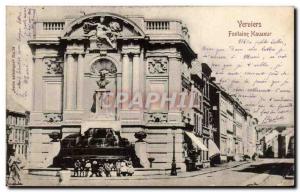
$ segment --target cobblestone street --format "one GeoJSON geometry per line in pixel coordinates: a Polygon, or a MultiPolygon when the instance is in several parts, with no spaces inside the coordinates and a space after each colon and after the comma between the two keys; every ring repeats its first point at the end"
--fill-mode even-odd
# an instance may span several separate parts
{"type": "Polygon", "coordinates": [[[217,167],[213,167],[200,170],[201,171],[179,173],[178,176],[158,175],[124,177],[81,178],[79,177],[74,178],[72,177],[68,182],[59,183],[59,177],[28,175],[24,175],[23,183],[26,187],[30,183],[31,185],[52,186],[56,185],[61,186],[67,185],[72,186],[147,186],[188,186],[186,185],[195,186],[294,186],[294,179],[284,179],[289,170],[293,165],[293,159],[261,159],[254,162],[231,162],[217,167]]]}

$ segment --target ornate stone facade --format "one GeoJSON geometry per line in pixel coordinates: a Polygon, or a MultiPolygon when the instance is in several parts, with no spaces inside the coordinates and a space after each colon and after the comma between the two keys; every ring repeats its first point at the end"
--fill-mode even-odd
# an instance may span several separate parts
{"type": "Polygon", "coordinates": [[[44,64],[45,63],[47,68],[46,69],[46,73],[52,75],[58,74],[62,74],[63,72],[63,62],[61,58],[45,58],[44,64]]]}
{"type": "Polygon", "coordinates": [[[126,93],[131,97],[138,92],[143,96],[150,92],[157,91],[169,94],[182,92],[183,86],[191,85],[190,79],[182,79],[183,69],[191,67],[191,63],[197,56],[190,47],[187,28],[183,26],[181,21],[171,20],[148,20],[142,17],[129,16],[125,17],[120,15],[108,13],[94,13],[72,18],[63,18],[59,21],[53,21],[60,24],[55,30],[46,26],[51,25],[52,21],[36,21],[35,26],[35,38],[28,42],[32,50],[34,60],[33,69],[33,109],[31,113],[29,126],[31,133],[31,149],[29,160],[29,167],[47,167],[54,157],[54,152],[50,151],[51,138],[47,136],[53,132],[57,132],[61,134],[62,139],[72,134],[83,133],[90,128],[113,128],[132,143],[136,141],[134,134],[142,130],[148,135],[145,139],[148,158],[155,159],[152,163],[153,168],[170,168],[172,159],[173,134],[176,134],[176,159],[178,166],[185,170],[184,146],[184,129],[190,127],[191,122],[183,121],[181,109],[171,107],[169,103],[163,108],[155,108],[146,109],[138,107],[130,108],[130,104],[125,102],[100,113],[92,112],[99,107],[95,99],[100,99],[102,89],[114,96],[120,92],[126,93]]]}
{"type": "Polygon", "coordinates": [[[167,117],[167,113],[155,112],[157,113],[149,113],[148,116],[148,122],[151,123],[167,123],[168,121],[167,117]]]}
{"type": "Polygon", "coordinates": [[[151,57],[150,59],[149,57],[148,64],[148,70],[149,74],[165,74],[167,73],[168,61],[166,57],[151,57]]]}
{"type": "Polygon", "coordinates": [[[54,122],[58,122],[62,121],[62,114],[58,113],[44,113],[45,119],[46,122],[50,122],[50,123],[54,122]]]}

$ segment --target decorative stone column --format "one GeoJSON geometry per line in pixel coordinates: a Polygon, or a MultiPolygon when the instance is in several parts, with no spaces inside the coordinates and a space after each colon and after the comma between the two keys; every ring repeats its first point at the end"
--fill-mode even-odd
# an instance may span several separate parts
{"type": "Polygon", "coordinates": [[[67,99],[66,108],[68,110],[74,110],[75,106],[75,93],[74,95],[76,88],[76,73],[74,72],[75,62],[74,56],[72,54],[68,54],[67,57],[67,73],[66,92],[66,101],[67,99]]]}
{"type": "Polygon", "coordinates": [[[181,87],[181,81],[182,83],[181,76],[181,68],[182,66],[181,59],[177,57],[172,57],[170,58],[169,59],[169,68],[168,66],[169,72],[169,97],[172,97],[173,94],[177,94],[175,104],[176,102],[176,105],[172,107],[169,102],[169,116],[168,118],[170,122],[181,122],[181,111],[176,107],[180,100],[179,94],[182,92],[181,87]]]}
{"type": "Polygon", "coordinates": [[[77,109],[79,110],[83,110],[83,100],[84,84],[84,67],[83,54],[79,54],[78,57],[77,80],[78,80],[77,89],[77,109]]]}
{"type": "MultiPolygon", "coordinates": [[[[125,94],[129,94],[130,90],[129,89],[129,59],[128,54],[124,53],[126,54],[123,54],[123,58],[122,73],[122,93],[125,94]]],[[[122,109],[127,109],[128,107],[128,102],[124,102],[122,105],[122,109]]]]}
{"type": "Polygon", "coordinates": [[[33,88],[34,86],[33,93],[33,97],[32,95],[33,101],[32,99],[33,112],[42,112],[42,99],[40,98],[43,98],[43,81],[42,77],[43,71],[43,58],[41,57],[36,57],[34,58],[33,75],[33,88]]]}
{"type": "Polygon", "coordinates": [[[139,91],[140,79],[140,58],[139,54],[134,54],[133,59],[133,89],[132,93],[134,94],[139,92],[140,90],[139,91]]]}

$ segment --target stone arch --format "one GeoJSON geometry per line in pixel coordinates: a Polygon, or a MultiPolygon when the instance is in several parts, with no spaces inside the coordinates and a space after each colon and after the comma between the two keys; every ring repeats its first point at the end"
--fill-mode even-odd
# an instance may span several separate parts
{"type": "MultiPolygon", "coordinates": [[[[89,81],[98,86],[92,86],[95,87],[89,90],[93,91],[92,100],[93,102],[91,103],[90,112],[95,113],[97,112],[97,107],[99,111],[99,109],[97,104],[97,100],[98,100],[100,96],[95,91],[94,93],[95,90],[104,89],[113,94],[108,97],[108,101],[106,101],[110,103],[115,101],[113,100],[109,100],[115,98],[117,93],[118,87],[120,84],[118,82],[117,74],[119,70],[120,70],[118,66],[119,66],[118,62],[113,58],[108,56],[97,56],[91,60],[88,65],[89,69],[88,76],[90,80],[89,81]],[[104,76],[102,76],[100,72],[104,72],[104,76]],[[105,77],[102,79],[100,78],[105,77]]],[[[117,116],[116,115],[116,108],[114,107],[104,112],[109,114],[113,117],[117,116]]]]}
{"type": "Polygon", "coordinates": [[[96,75],[100,74],[101,71],[105,71],[107,73],[111,74],[115,74],[117,71],[116,65],[110,60],[103,58],[101,58],[97,60],[92,64],[91,65],[90,72],[93,74],[98,74],[96,75]]]}
{"type": "Polygon", "coordinates": [[[113,72],[117,74],[117,73],[121,73],[121,66],[120,62],[118,62],[115,58],[108,56],[96,56],[96,57],[92,59],[89,63],[89,73],[93,74],[92,73],[92,71],[91,70],[94,64],[97,63],[97,62],[103,60],[101,61],[106,61],[111,62],[114,66],[116,70],[116,71],[111,70],[113,71],[113,72]]]}
{"type": "Polygon", "coordinates": [[[111,17],[111,18],[120,20],[126,24],[131,26],[137,32],[139,36],[144,37],[145,37],[145,33],[143,31],[136,23],[125,17],[117,14],[112,13],[98,12],[97,13],[93,13],[82,16],[74,20],[64,29],[62,37],[67,37],[71,34],[74,29],[79,27],[80,26],[86,21],[93,18],[98,17],[111,17]]]}

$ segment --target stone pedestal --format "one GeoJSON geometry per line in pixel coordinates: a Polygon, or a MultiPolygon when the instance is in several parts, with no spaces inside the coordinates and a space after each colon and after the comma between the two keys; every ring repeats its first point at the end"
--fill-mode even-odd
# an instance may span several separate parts
{"type": "Polygon", "coordinates": [[[53,164],[53,158],[57,156],[60,150],[60,142],[56,141],[58,142],[51,142],[49,148],[51,149],[48,153],[48,155],[47,160],[46,158],[44,164],[47,168],[48,167],[53,164]]]}
{"type": "Polygon", "coordinates": [[[147,145],[145,141],[137,141],[135,144],[135,151],[137,156],[140,160],[140,164],[145,168],[150,168],[150,163],[148,159],[147,150],[147,145]]]}
{"type": "Polygon", "coordinates": [[[108,108],[107,109],[107,105],[109,105],[109,98],[108,98],[110,91],[105,89],[100,89],[95,91],[96,97],[96,113],[100,113],[107,112],[108,108]]]}
{"type": "Polygon", "coordinates": [[[68,185],[69,180],[70,182],[71,175],[71,171],[69,170],[61,170],[59,173],[59,180],[60,184],[64,185],[68,185]]]}
{"type": "Polygon", "coordinates": [[[81,126],[81,132],[82,136],[89,128],[112,128],[114,131],[119,132],[120,132],[121,128],[121,123],[120,121],[112,120],[102,120],[94,119],[96,120],[90,119],[88,120],[86,120],[82,121],[81,126]]]}

